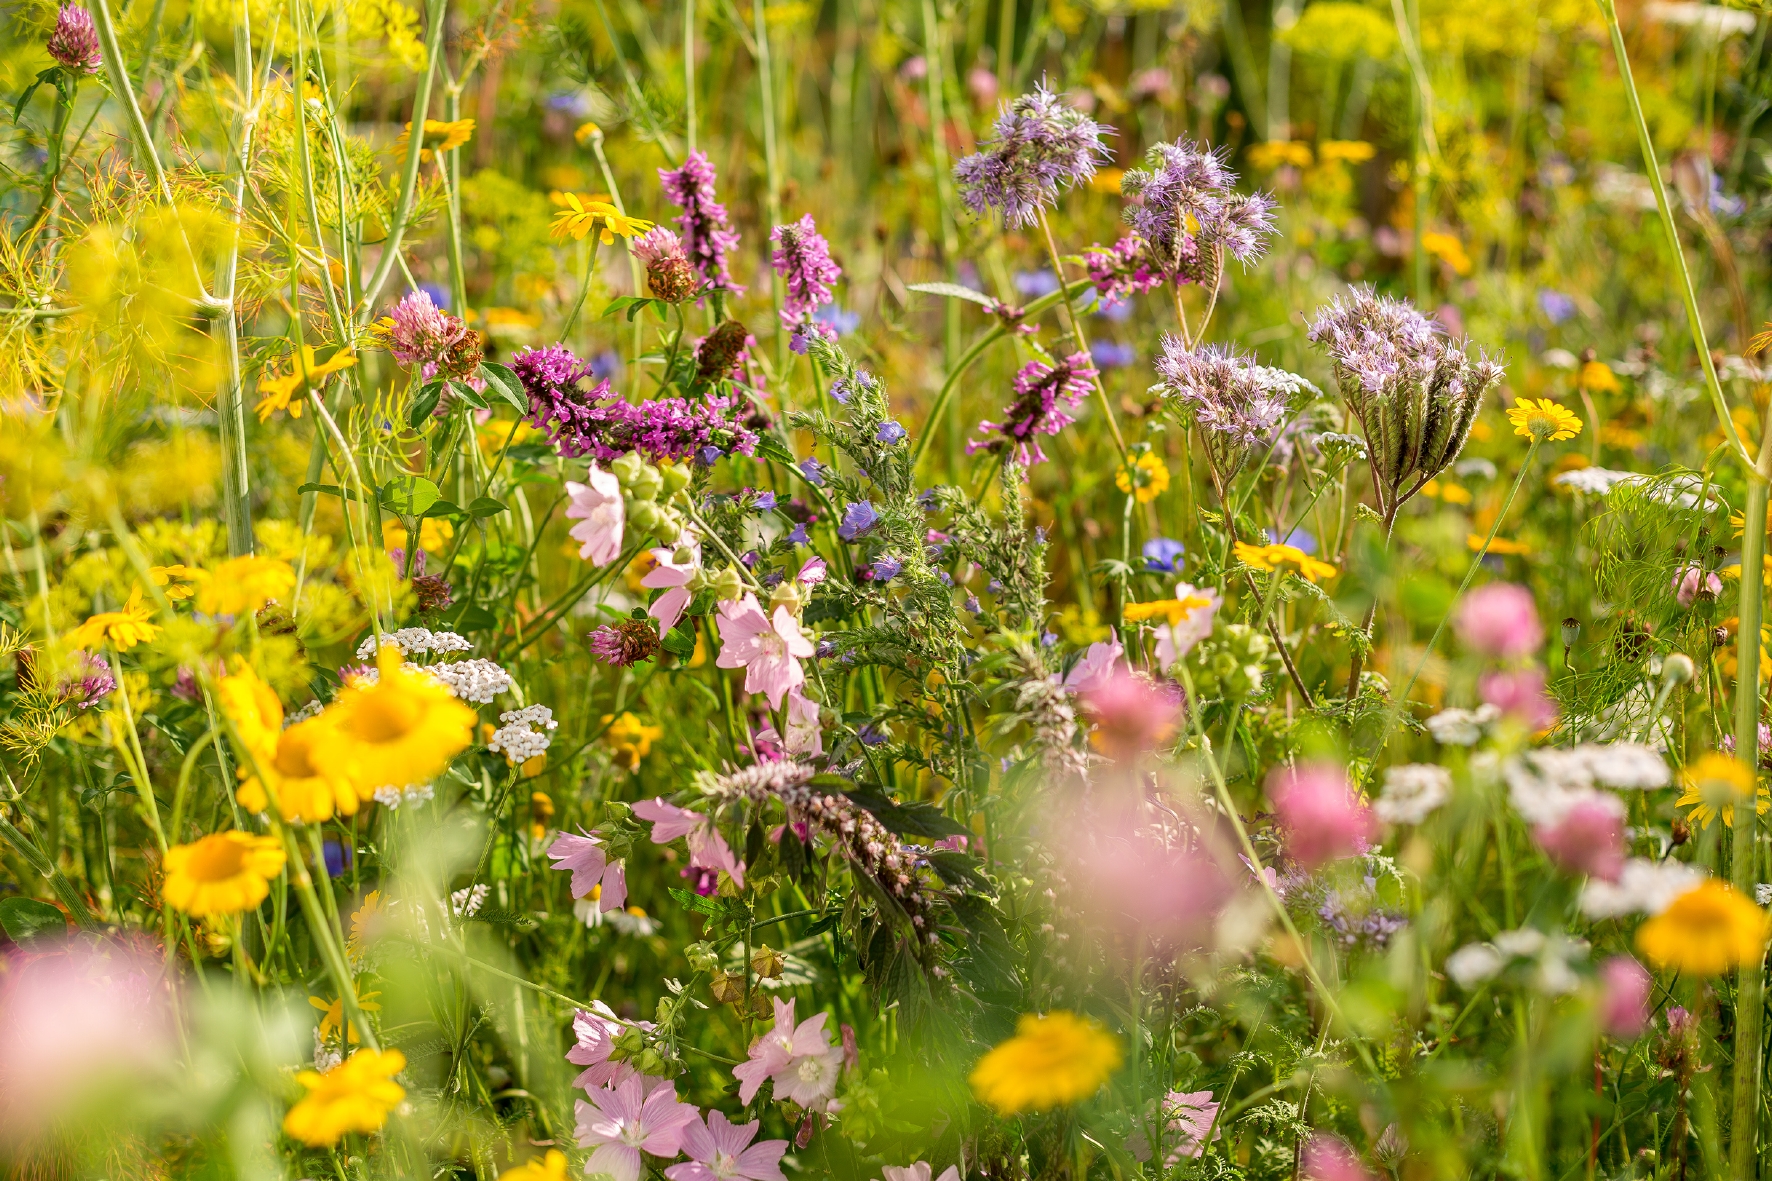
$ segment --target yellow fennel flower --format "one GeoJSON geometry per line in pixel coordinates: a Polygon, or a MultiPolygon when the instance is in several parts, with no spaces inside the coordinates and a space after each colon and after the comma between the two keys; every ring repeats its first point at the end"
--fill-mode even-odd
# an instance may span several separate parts
{"type": "Polygon", "coordinates": [[[195,917],[237,913],[255,908],[268,895],[268,883],[282,872],[285,862],[285,851],[277,838],[236,831],[208,835],[195,843],[168,848],[165,858],[164,898],[176,909],[195,917]]]}
{"type": "Polygon", "coordinates": [[[1153,452],[1147,451],[1131,463],[1121,468],[1116,475],[1116,485],[1122,492],[1133,495],[1138,503],[1149,503],[1166,491],[1170,484],[1170,474],[1162,458],[1153,452]]]}
{"type": "Polygon", "coordinates": [[[205,576],[197,600],[198,609],[211,615],[240,615],[257,614],[268,602],[286,600],[294,590],[296,579],[294,568],[286,561],[249,554],[223,562],[205,576]]]}
{"type": "Polygon", "coordinates": [[[95,614],[68,634],[67,643],[74,648],[89,649],[108,642],[119,651],[128,651],[139,643],[152,642],[159,632],[159,626],[149,622],[152,611],[141,603],[142,593],[139,586],[134,588],[122,610],[95,614]]]}
{"type": "Polygon", "coordinates": [[[1042,1111],[1093,1096],[1120,1065],[1123,1053],[1117,1040],[1091,1020],[1062,1010],[1043,1016],[1028,1014],[1019,1018],[1016,1035],[987,1052],[972,1072],[969,1080],[978,1099],[1006,1117],[1025,1111],[1042,1111]]]}
{"type": "Polygon", "coordinates": [[[1334,565],[1315,559],[1296,547],[1279,543],[1260,545],[1237,542],[1234,548],[1237,559],[1244,564],[1258,570],[1270,573],[1288,571],[1296,573],[1314,583],[1336,576],[1337,569],[1334,565]]]}
{"type": "Polygon", "coordinates": [[[557,1150],[549,1150],[541,1160],[533,1159],[500,1174],[498,1181],[566,1181],[568,1162],[564,1154],[557,1150]]]}
{"type": "Polygon", "coordinates": [[[1678,897],[1669,907],[1638,928],[1636,944],[1656,968],[1703,976],[1717,975],[1744,963],[1759,961],[1769,934],[1767,914],[1728,885],[1712,879],[1702,883],[1678,897]]]}
{"type": "Polygon", "coordinates": [[[1756,776],[1753,770],[1735,757],[1712,751],[1692,763],[1682,774],[1683,793],[1676,802],[1677,807],[1691,807],[1690,819],[1705,828],[1721,813],[1725,826],[1733,827],[1735,801],[1744,800],[1751,794],[1756,795],[1756,813],[1763,814],[1772,808],[1772,795],[1764,784],[1760,784],[1756,793],[1756,776]]]}
{"type": "Polygon", "coordinates": [[[663,727],[644,724],[630,712],[625,712],[618,718],[613,715],[604,715],[601,720],[606,727],[602,742],[611,749],[615,763],[627,770],[634,770],[649,752],[653,742],[662,738],[663,727]]]}
{"type": "MultiPolygon", "coordinates": [[[[421,160],[428,162],[436,152],[453,150],[469,142],[476,128],[476,121],[472,119],[445,121],[426,119],[424,123],[423,137],[421,145],[421,160]]],[[[409,121],[396,139],[393,146],[396,155],[404,155],[410,143],[411,124],[409,121]]]]}
{"type": "Polygon", "coordinates": [[[334,718],[307,752],[318,772],[350,779],[362,800],[371,800],[379,787],[401,788],[426,783],[446,769],[451,759],[471,743],[476,712],[455,698],[439,680],[405,666],[397,646],[383,645],[378,656],[379,679],[373,684],[362,678],[346,684],[328,711],[334,718]]]}
{"type": "Polygon", "coordinates": [[[295,1078],[308,1092],[285,1116],[283,1132],[311,1147],[330,1147],[350,1132],[373,1133],[383,1126],[389,1113],[404,1100],[405,1090],[392,1079],[407,1065],[403,1054],[396,1050],[382,1051],[362,1049],[323,1074],[310,1070],[300,1071],[295,1078]]]}
{"type": "Polygon", "coordinates": [[[1575,437],[1584,428],[1581,420],[1571,411],[1548,398],[1535,402],[1527,397],[1507,411],[1507,418],[1514,427],[1514,434],[1539,442],[1560,441],[1575,437]]]}

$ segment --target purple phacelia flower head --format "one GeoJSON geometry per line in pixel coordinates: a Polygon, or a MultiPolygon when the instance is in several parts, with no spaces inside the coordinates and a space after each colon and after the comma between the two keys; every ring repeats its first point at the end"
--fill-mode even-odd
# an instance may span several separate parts
{"type": "Polygon", "coordinates": [[[1074,420],[1065,407],[1074,408],[1088,392],[1097,373],[1086,354],[1074,353],[1051,364],[1037,359],[1029,362],[1016,375],[1013,386],[1018,399],[1004,410],[1001,424],[982,420],[978,429],[986,434],[995,433],[998,437],[966,443],[968,455],[984,449],[999,454],[1012,448],[1020,463],[1027,465],[1046,461],[1035,435],[1056,435],[1074,420]]]}
{"type": "Polygon", "coordinates": [[[78,75],[95,75],[104,67],[99,39],[92,16],[86,9],[76,4],[67,3],[60,6],[55,27],[46,45],[47,52],[63,69],[78,75]]]}
{"type": "Polygon", "coordinates": [[[869,500],[861,500],[847,505],[837,534],[845,541],[853,541],[871,531],[879,521],[879,515],[869,500]]]}
{"type": "Polygon", "coordinates": [[[1032,92],[1014,99],[997,117],[991,137],[981,143],[979,152],[960,161],[953,171],[965,203],[975,214],[991,208],[1000,212],[1008,226],[1032,225],[1043,209],[1051,206],[1063,189],[1088,182],[1109,153],[1101,138],[1113,132],[1069,105],[1042,84],[1032,92]]]}
{"type": "Polygon", "coordinates": [[[1218,152],[1204,150],[1184,138],[1173,143],[1154,145],[1146,154],[1144,168],[1129,170],[1122,180],[1122,193],[1135,200],[1125,211],[1126,220],[1146,243],[1149,261],[1169,278],[1205,281],[1214,275],[1226,254],[1247,266],[1258,260],[1277,231],[1272,223],[1276,204],[1267,194],[1238,194],[1233,188],[1237,178],[1218,152]]]}
{"type": "Polygon", "coordinates": [[[682,238],[682,246],[703,282],[710,288],[740,295],[745,289],[733,281],[729,271],[728,253],[738,245],[739,235],[732,228],[727,210],[716,199],[715,189],[716,173],[706,154],[700,151],[691,151],[680,168],[658,170],[661,186],[666,196],[682,210],[677,222],[682,238]]]}
{"type": "Polygon", "coordinates": [[[785,296],[780,312],[782,325],[790,327],[812,316],[818,308],[831,301],[834,283],[842,276],[841,268],[831,259],[827,242],[817,229],[813,217],[808,213],[798,221],[773,228],[770,238],[775,247],[771,257],[772,267],[784,280],[785,296]]]}

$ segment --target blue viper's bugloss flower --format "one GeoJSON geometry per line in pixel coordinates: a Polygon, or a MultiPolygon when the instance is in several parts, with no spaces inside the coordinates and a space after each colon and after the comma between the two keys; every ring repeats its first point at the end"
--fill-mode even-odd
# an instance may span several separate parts
{"type": "Polygon", "coordinates": [[[863,500],[846,505],[843,518],[838,530],[839,537],[847,541],[852,541],[870,531],[879,521],[879,515],[868,500],[863,500]]]}
{"type": "Polygon", "coordinates": [[[1185,546],[1179,541],[1170,538],[1158,537],[1145,541],[1142,550],[1148,572],[1175,573],[1177,569],[1177,561],[1185,552],[1185,546]]]}
{"type": "Polygon", "coordinates": [[[1043,208],[1052,206],[1061,190],[1088,182],[1110,154],[1101,139],[1113,129],[1096,123],[1042,85],[1008,104],[994,122],[992,136],[980,143],[978,152],[960,161],[953,170],[964,202],[975,214],[991,209],[999,210],[1008,226],[1032,225],[1043,208]]]}
{"type": "Polygon", "coordinates": [[[1560,324],[1570,319],[1576,314],[1577,308],[1575,301],[1566,294],[1548,288],[1539,290],[1537,300],[1540,310],[1552,324],[1560,324]]]}
{"type": "Polygon", "coordinates": [[[756,494],[751,506],[755,512],[764,512],[772,510],[776,507],[776,497],[774,491],[764,491],[756,494]]]}
{"type": "Polygon", "coordinates": [[[898,558],[888,555],[882,555],[872,564],[872,577],[875,582],[889,582],[901,572],[903,564],[898,558]]]}
{"type": "Polygon", "coordinates": [[[1111,369],[1131,366],[1136,362],[1137,354],[1133,346],[1109,340],[1102,340],[1091,343],[1090,356],[1097,369],[1111,369]]]}
{"type": "Polygon", "coordinates": [[[1026,298],[1035,298],[1056,292],[1060,287],[1059,279],[1051,269],[1042,269],[1037,271],[1017,272],[1012,279],[1018,294],[1026,298]]]}
{"type": "Polygon", "coordinates": [[[839,336],[845,336],[854,332],[859,326],[861,318],[859,314],[845,309],[834,303],[825,303],[814,312],[813,318],[816,323],[835,332],[839,336]]]}
{"type": "Polygon", "coordinates": [[[795,545],[809,545],[809,539],[805,523],[796,523],[793,529],[786,536],[785,540],[789,543],[795,545]]]}
{"type": "Polygon", "coordinates": [[[890,421],[881,422],[875,433],[876,440],[884,444],[890,445],[898,443],[905,438],[907,433],[904,427],[895,421],[890,421]]]}
{"type": "Polygon", "coordinates": [[[814,486],[823,486],[825,482],[823,474],[823,465],[815,458],[808,458],[796,466],[806,480],[814,486]]]}

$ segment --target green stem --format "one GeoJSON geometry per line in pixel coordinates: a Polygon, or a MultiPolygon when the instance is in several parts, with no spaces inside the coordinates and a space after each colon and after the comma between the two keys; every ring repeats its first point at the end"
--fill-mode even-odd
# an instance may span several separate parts
{"type": "Polygon", "coordinates": [[[364,285],[362,302],[359,311],[363,323],[367,323],[380,291],[395,267],[416,196],[424,134],[423,130],[438,65],[442,56],[447,0],[431,0],[427,7],[426,70],[420,77],[413,102],[407,157],[403,168],[400,197],[375,269],[364,285]]]}
{"type": "MultiPolygon", "coordinates": [[[[1052,266],[1060,284],[1059,290],[1064,296],[1062,303],[1066,313],[1076,351],[1088,355],[1089,347],[1073,305],[1062,262],[1059,256],[1048,218],[1043,208],[1039,212],[1039,222],[1052,266]]],[[[1127,460],[1128,450],[1098,371],[1093,380],[1110,432],[1123,463],[1127,460]]]]}

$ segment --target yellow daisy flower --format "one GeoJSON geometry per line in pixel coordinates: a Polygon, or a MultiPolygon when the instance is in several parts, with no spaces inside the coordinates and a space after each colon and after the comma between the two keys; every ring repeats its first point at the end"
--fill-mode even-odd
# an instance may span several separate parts
{"type": "Polygon", "coordinates": [[[1234,548],[1237,559],[1244,564],[1258,570],[1271,573],[1285,571],[1294,572],[1314,583],[1337,575],[1337,568],[1332,564],[1315,559],[1293,546],[1277,543],[1259,545],[1237,542],[1234,548]]]}
{"type": "Polygon", "coordinates": [[[310,388],[319,389],[330,375],[356,365],[354,350],[343,348],[323,363],[316,361],[313,348],[305,345],[298,352],[290,355],[292,366],[288,374],[279,375],[267,372],[261,375],[257,388],[263,396],[255,408],[261,423],[266,422],[277,411],[286,409],[292,418],[300,418],[303,406],[299,396],[310,388]]]}
{"type": "Polygon", "coordinates": [[[1127,623],[1144,622],[1161,618],[1171,627],[1177,626],[1199,608],[1211,606],[1211,600],[1202,596],[1191,595],[1178,599],[1174,598],[1127,604],[1123,610],[1123,618],[1127,623]]]}
{"type": "Polygon", "coordinates": [[[149,577],[157,587],[163,588],[163,592],[169,601],[177,602],[189,598],[195,591],[194,582],[202,576],[202,571],[179,564],[162,566],[150,566],[149,577]]]}
{"type": "Polygon", "coordinates": [[[566,1181],[568,1164],[566,1156],[558,1150],[549,1150],[541,1160],[534,1159],[500,1173],[498,1181],[566,1181]]]}
{"type": "Polygon", "coordinates": [[[323,1074],[310,1070],[300,1071],[295,1078],[308,1092],[286,1115],[282,1125],[285,1134],[311,1147],[331,1147],[349,1132],[373,1133],[383,1126],[389,1113],[405,1099],[405,1090],[392,1079],[406,1067],[404,1055],[397,1050],[381,1051],[362,1049],[323,1074]]]}
{"type": "Polygon", "coordinates": [[[365,896],[360,906],[350,916],[350,931],[347,941],[347,953],[354,958],[359,954],[364,944],[374,933],[377,924],[386,911],[382,894],[378,889],[365,896]]]}
{"type": "Polygon", "coordinates": [[[1743,963],[1758,961],[1764,949],[1770,930],[1766,913],[1731,887],[1712,878],[1679,896],[1669,907],[1645,923],[1637,932],[1636,944],[1655,967],[1701,976],[1717,975],[1743,963]]]}
{"type": "Polygon", "coordinates": [[[1121,468],[1116,475],[1116,486],[1124,493],[1132,494],[1138,503],[1149,503],[1166,491],[1170,484],[1170,474],[1162,458],[1153,452],[1147,451],[1130,464],[1121,468]]]}
{"type": "Polygon", "coordinates": [[[1676,802],[1677,807],[1690,807],[1690,819],[1701,827],[1707,827],[1720,813],[1726,826],[1733,827],[1735,801],[1745,799],[1751,794],[1756,795],[1756,813],[1765,814],[1772,806],[1772,795],[1765,784],[1759,784],[1756,793],[1756,776],[1753,770],[1735,757],[1718,752],[1710,752],[1687,767],[1682,774],[1683,793],[1676,802]]]}
{"type": "Polygon", "coordinates": [[[1583,428],[1582,421],[1571,411],[1548,398],[1535,402],[1527,397],[1507,411],[1507,418],[1514,427],[1515,435],[1532,439],[1537,442],[1560,441],[1575,437],[1583,428]]]}
{"type": "Polygon", "coordinates": [[[211,834],[194,843],[169,847],[165,857],[164,898],[176,909],[195,917],[237,913],[255,908],[268,894],[268,882],[283,871],[286,853],[277,838],[238,831],[211,834]]]}
{"type": "Polygon", "coordinates": [[[615,763],[627,770],[634,770],[650,751],[652,743],[662,738],[663,727],[644,724],[631,712],[624,712],[618,719],[613,715],[604,715],[600,721],[607,727],[603,737],[603,743],[612,750],[615,763]]]}
{"type": "Polygon", "coordinates": [[[603,227],[600,236],[602,244],[611,245],[617,235],[632,237],[653,229],[654,223],[624,215],[613,204],[592,198],[581,199],[578,194],[566,192],[550,194],[550,200],[566,207],[557,212],[550,228],[551,236],[562,239],[568,237],[581,241],[602,221],[603,227]]]}
{"type": "Polygon", "coordinates": [[[216,700],[224,714],[233,724],[240,743],[256,758],[268,758],[274,753],[278,736],[282,731],[284,710],[274,691],[240,660],[236,672],[217,680],[216,700]]]}
{"type": "Polygon", "coordinates": [[[152,611],[141,603],[142,592],[139,586],[134,588],[121,611],[105,612],[93,615],[68,634],[67,641],[70,646],[81,649],[91,649],[108,642],[119,651],[128,651],[138,643],[152,642],[160,630],[159,626],[149,622],[152,611]]]}
{"type": "Polygon", "coordinates": [[[318,771],[352,780],[362,800],[372,799],[377,788],[424,784],[445,770],[452,758],[471,743],[476,714],[436,679],[405,667],[399,648],[384,644],[378,656],[379,680],[372,685],[361,679],[347,684],[327,712],[336,718],[308,749],[308,756],[318,771]]]}
{"type": "Polygon", "coordinates": [[[211,615],[238,615],[257,614],[268,602],[284,600],[293,592],[296,580],[294,568],[286,561],[253,555],[226,560],[205,576],[197,600],[198,609],[211,615]]]}
{"type": "Polygon", "coordinates": [[[1577,384],[1579,388],[1594,392],[1620,392],[1620,386],[1614,373],[1605,363],[1596,359],[1586,361],[1577,374],[1577,384]]]}
{"type": "Polygon", "coordinates": [[[1062,1010],[1042,1016],[1029,1014],[1020,1017],[1015,1035],[986,1053],[970,1075],[970,1083],[977,1098],[1006,1118],[1024,1111],[1042,1111],[1093,1096],[1121,1064],[1122,1052],[1119,1042],[1093,1021],[1062,1010]]]}
{"type": "MultiPolygon", "coordinates": [[[[323,1042],[329,1040],[346,1024],[343,1012],[342,997],[329,1002],[319,997],[308,996],[310,1005],[324,1014],[319,1027],[319,1034],[323,1042]]],[[[376,1000],[380,995],[379,991],[356,993],[357,1006],[361,1012],[379,1012],[381,1007],[376,1000]]],[[[361,1041],[357,1028],[352,1024],[347,1031],[348,1044],[355,1045],[361,1041]]],[[[354,992],[357,985],[353,982],[354,992]]]]}
{"type": "MultiPolygon", "coordinates": [[[[446,121],[426,119],[424,123],[423,139],[421,147],[421,161],[430,162],[434,153],[453,150],[469,142],[476,128],[476,121],[472,119],[446,121]]],[[[393,144],[395,155],[404,155],[410,141],[411,123],[407,122],[393,144]]]]}

